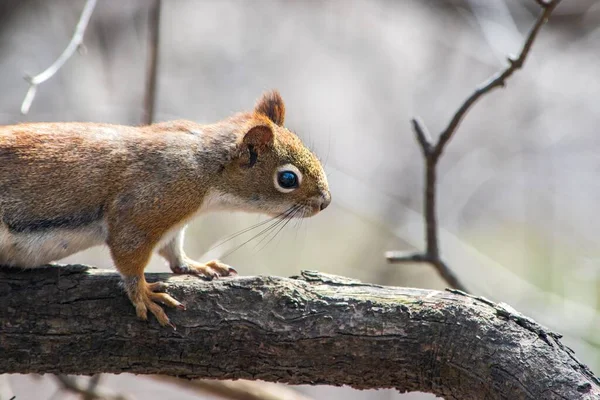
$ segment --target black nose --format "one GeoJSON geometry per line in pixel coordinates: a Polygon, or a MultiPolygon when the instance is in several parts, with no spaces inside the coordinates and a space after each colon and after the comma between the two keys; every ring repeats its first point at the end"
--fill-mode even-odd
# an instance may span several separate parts
{"type": "Polygon", "coordinates": [[[331,194],[328,192],[327,192],[323,194],[323,200],[320,206],[320,209],[321,211],[325,209],[331,202],[331,194]]]}

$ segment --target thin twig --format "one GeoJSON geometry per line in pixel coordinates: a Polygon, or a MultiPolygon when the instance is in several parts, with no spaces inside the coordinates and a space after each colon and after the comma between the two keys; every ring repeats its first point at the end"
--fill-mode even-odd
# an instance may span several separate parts
{"type": "Polygon", "coordinates": [[[143,125],[149,125],[153,122],[154,116],[154,110],[156,102],[156,90],[159,48],[159,34],[160,22],[161,0],[154,0],[149,12],[148,25],[148,32],[149,36],[148,45],[148,52],[146,78],[146,88],[144,98],[144,104],[143,113],[141,121],[143,125]]]}
{"type": "Polygon", "coordinates": [[[420,262],[431,262],[430,258],[427,254],[421,253],[414,253],[399,251],[389,251],[385,253],[385,258],[395,263],[420,262]]]}
{"type": "Polygon", "coordinates": [[[438,229],[436,205],[437,195],[436,197],[437,183],[437,170],[435,160],[431,152],[426,159],[425,178],[425,205],[424,209],[425,215],[426,252],[432,259],[439,259],[440,256],[438,242],[438,229]]]}
{"type": "Polygon", "coordinates": [[[102,375],[103,374],[95,374],[90,378],[88,382],[87,393],[83,396],[82,400],[95,400],[93,396],[89,393],[94,393],[96,390],[100,382],[102,375]]]}
{"type": "Polygon", "coordinates": [[[483,96],[498,87],[504,87],[506,80],[517,70],[522,68],[539,31],[561,0],[554,0],[547,2],[535,0],[542,8],[542,12],[529,32],[518,58],[508,58],[509,66],[493,76],[473,92],[458,109],[447,126],[440,135],[437,143],[433,146],[425,124],[416,118],[411,121],[416,138],[422,150],[425,161],[425,180],[424,209],[426,248],[426,252],[412,254],[389,252],[385,255],[389,262],[395,263],[418,262],[426,262],[432,264],[444,280],[452,287],[467,292],[465,287],[451,269],[442,259],[439,252],[438,229],[436,210],[436,191],[437,187],[436,176],[436,167],[445,147],[454,135],[462,120],[473,105],[483,96]]]}
{"type": "Polygon", "coordinates": [[[431,136],[428,131],[426,127],[421,119],[416,117],[411,120],[419,145],[420,144],[424,157],[428,157],[432,150],[432,141],[431,136]]]}
{"type": "Polygon", "coordinates": [[[21,106],[21,113],[24,115],[28,113],[36,94],[38,85],[46,81],[56,74],[82,44],[84,35],[95,6],[97,0],[87,0],[80,17],[71,40],[63,52],[52,65],[38,75],[31,77],[25,77],[30,85],[21,106]]]}
{"type": "Polygon", "coordinates": [[[86,399],[99,400],[126,400],[131,399],[123,394],[117,394],[113,395],[105,393],[101,388],[95,387],[94,389],[86,388],[83,385],[79,384],[75,378],[64,375],[56,375],[55,377],[60,384],[62,389],[82,396],[86,399]]]}
{"type": "Polygon", "coordinates": [[[508,67],[504,70],[490,78],[490,79],[479,87],[467,98],[454,115],[446,129],[441,134],[438,141],[433,150],[433,157],[437,160],[442,153],[445,147],[455,132],[463,118],[476,101],[495,88],[500,87],[504,87],[506,80],[517,70],[522,68],[527,57],[540,29],[547,20],[552,12],[561,0],[554,0],[542,6],[543,10],[530,32],[525,42],[518,58],[515,59],[511,57],[508,58],[508,67]]]}

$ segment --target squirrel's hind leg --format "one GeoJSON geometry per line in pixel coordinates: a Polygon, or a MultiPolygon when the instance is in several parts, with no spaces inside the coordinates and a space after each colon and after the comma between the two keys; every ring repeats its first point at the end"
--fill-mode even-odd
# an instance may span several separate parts
{"type": "Polygon", "coordinates": [[[184,228],[183,228],[159,250],[159,254],[166,259],[173,273],[178,274],[187,274],[205,277],[210,280],[224,276],[232,276],[237,275],[237,271],[232,267],[217,260],[214,260],[207,263],[199,263],[187,257],[183,249],[184,228]]]}

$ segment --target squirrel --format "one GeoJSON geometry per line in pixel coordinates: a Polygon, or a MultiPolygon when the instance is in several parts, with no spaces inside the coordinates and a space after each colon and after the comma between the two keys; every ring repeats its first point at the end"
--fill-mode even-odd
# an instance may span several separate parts
{"type": "Polygon", "coordinates": [[[40,267],[93,246],[106,244],[138,317],[146,321],[148,309],[162,326],[174,326],[158,303],[181,309],[185,306],[165,292],[166,285],[161,282],[147,283],[143,270],[156,250],[167,261],[174,274],[192,274],[210,279],[238,274],[233,268],[216,260],[201,264],[187,257],[183,249],[184,230],[187,223],[198,214],[218,210],[256,212],[280,218],[310,217],[324,209],[332,202],[327,179],[320,161],[293,132],[284,127],[285,104],[276,90],[263,93],[252,112],[239,113],[217,123],[205,125],[186,120],[178,120],[137,127],[95,123],[64,122],[52,123],[26,123],[0,127],[0,266],[24,268],[40,267]]]}

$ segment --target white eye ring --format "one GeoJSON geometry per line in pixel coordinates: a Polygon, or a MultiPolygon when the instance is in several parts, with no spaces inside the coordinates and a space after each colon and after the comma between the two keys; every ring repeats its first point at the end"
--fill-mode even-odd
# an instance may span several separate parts
{"type": "Polygon", "coordinates": [[[274,180],[274,185],[277,190],[283,193],[289,193],[295,190],[300,186],[302,182],[303,176],[297,167],[292,164],[286,164],[277,168],[273,178],[274,180]],[[283,188],[279,182],[279,175],[283,172],[292,172],[297,178],[297,185],[291,188],[283,188]]]}

